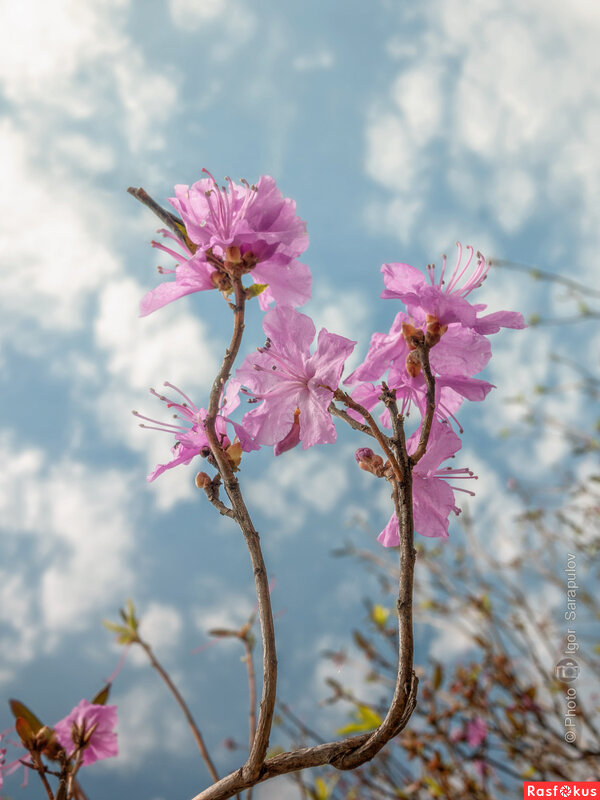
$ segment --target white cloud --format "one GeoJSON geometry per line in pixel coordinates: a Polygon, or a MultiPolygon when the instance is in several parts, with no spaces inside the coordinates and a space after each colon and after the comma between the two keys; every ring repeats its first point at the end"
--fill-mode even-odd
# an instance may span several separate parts
{"type": "Polygon", "coordinates": [[[284,538],[300,528],[306,518],[307,511],[310,507],[320,513],[325,513],[338,507],[343,496],[349,487],[346,463],[354,463],[353,451],[347,449],[346,458],[340,452],[334,461],[329,454],[319,453],[313,448],[306,451],[293,450],[283,454],[270,464],[262,478],[247,481],[247,495],[253,498],[253,502],[268,518],[286,520],[278,529],[277,535],[284,538]]]}
{"type": "Polygon", "coordinates": [[[114,700],[118,707],[118,723],[117,728],[119,747],[119,756],[115,759],[110,759],[105,762],[106,768],[121,772],[135,769],[148,762],[148,758],[153,754],[163,759],[166,755],[175,756],[192,751],[195,745],[179,709],[168,695],[168,689],[159,683],[156,675],[152,675],[123,695],[116,696],[114,700]]]}
{"type": "Polygon", "coordinates": [[[223,16],[228,10],[231,4],[229,0],[201,0],[201,3],[196,0],[170,0],[169,5],[170,12],[175,24],[185,29],[191,28],[197,28],[201,24],[223,16]]]}
{"type": "MultiPolygon", "coordinates": [[[[217,371],[216,344],[202,320],[185,311],[185,301],[179,301],[178,308],[167,307],[159,313],[142,319],[138,317],[139,302],[145,290],[132,279],[126,278],[107,283],[100,296],[100,308],[94,325],[95,343],[105,355],[108,377],[94,393],[94,407],[102,420],[105,436],[117,439],[137,451],[145,453],[148,472],[158,463],[164,463],[171,459],[170,450],[176,440],[165,432],[140,430],[130,412],[134,408],[146,416],[168,422],[170,415],[166,406],[147,392],[152,385],[156,390],[177,397],[177,392],[162,385],[166,380],[178,386],[201,406],[206,405],[207,392],[217,371]]],[[[187,475],[183,467],[163,474],[152,486],[152,494],[159,508],[166,510],[179,500],[188,499],[197,491],[193,484],[193,466],[187,475]]]]}
{"type": "Polygon", "coordinates": [[[90,296],[118,267],[117,258],[105,241],[103,235],[107,212],[100,202],[87,195],[73,198],[73,188],[53,182],[51,175],[39,172],[19,130],[15,124],[5,121],[0,126],[0,166],[5,190],[0,201],[0,246],[4,252],[14,254],[15,264],[5,274],[0,306],[9,331],[11,326],[24,321],[23,331],[26,338],[32,323],[45,329],[73,330],[83,325],[86,303],[90,296]]]}
{"type": "Polygon", "coordinates": [[[109,118],[124,134],[132,151],[162,147],[160,127],[170,116],[177,100],[177,75],[172,71],[153,71],[135,41],[126,34],[125,29],[129,0],[97,0],[83,4],[73,0],[56,0],[50,5],[34,0],[22,0],[18,3],[5,3],[0,10],[0,85],[6,98],[12,103],[26,130],[40,141],[47,141],[48,127],[58,113],[64,133],[65,122],[101,116],[104,123],[109,118]]]}
{"type": "MultiPolygon", "coordinates": [[[[600,179],[600,159],[596,145],[599,127],[600,63],[596,44],[600,30],[600,16],[595,3],[579,0],[566,16],[561,3],[538,0],[528,4],[445,0],[429,4],[422,12],[423,35],[417,48],[399,47],[398,38],[391,37],[387,52],[401,60],[402,68],[385,97],[376,98],[367,116],[365,172],[392,194],[387,214],[379,215],[378,227],[405,240],[414,233],[425,243],[420,210],[410,209],[407,220],[402,206],[416,195],[423,197],[434,190],[448,172],[455,192],[459,179],[476,190],[457,194],[469,209],[486,208],[504,231],[513,234],[539,209],[542,196],[546,208],[558,213],[569,196],[573,201],[568,220],[589,237],[598,228],[598,214],[593,192],[600,179]],[[389,212],[394,197],[403,200],[395,215],[389,212]],[[433,135],[437,137],[435,154],[430,147],[433,135]]],[[[449,203],[448,209],[438,216],[441,224],[450,219],[460,219],[462,209],[459,203],[449,203]]]]}
{"type": "Polygon", "coordinates": [[[174,24],[185,32],[202,30],[210,26],[218,26],[220,30],[218,43],[214,45],[208,44],[211,54],[211,59],[217,61],[223,61],[235,56],[241,46],[249,41],[254,34],[257,26],[256,17],[244,3],[239,0],[169,0],[169,10],[174,24]]]}
{"type": "MultiPolygon", "coordinates": [[[[159,660],[164,661],[169,661],[176,657],[176,650],[180,642],[183,625],[181,613],[173,606],[153,601],[147,608],[137,609],[140,619],[140,634],[143,639],[148,642],[159,660]]],[[[139,647],[133,647],[130,652],[128,661],[138,666],[147,666],[148,658],[145,652],[139,647]]]]}
{"type": "Polygon", "coordinates": [[[84,628],[129,594],[136,581],[130,562],[135,536],[128,477],[122,471],[93,469],[71,460],[52,461],[38,448],[18,446],[10,434],[0,436],[0,451],[5,464],[13,462],[13,470],[3,475],[0,491],[0,518],[6,569],[1,581],[3,598],[0,607],[0,617],[8,628],[3,650],[9,663],[23,664],[41,651],[52,649],[64,635],[84,628]],[[29,581],[23,563],[36,572],[36,581],[29,581]]]}

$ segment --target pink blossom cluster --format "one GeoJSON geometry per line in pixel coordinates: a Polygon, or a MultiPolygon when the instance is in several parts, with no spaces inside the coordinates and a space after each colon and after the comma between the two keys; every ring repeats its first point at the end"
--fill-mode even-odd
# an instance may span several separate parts
{"type": "MultiPolygon", "coordinates": [[[[309,244],[304,222],[295,214],[295,202],[282,196],[271,177],[263,175],[255,186],[227,181],[228,187],[220,187],[208,172],[209,177],[189,186],[177,186],[171,202],[185,226],[185,244],[178,240],[182,252],[156,245],[176,258],[175,279],[162,284],[142,300],[143,316],[184,295],[213,288],[230,294],[232,279],[248,276],[259,286],[258,292],[267,343],[246,357],[223,392],[216,430],[223,450],[232,445],[226,431],[229,424],[243,452],[271,445],[276,456],[301,444],[303,449],[337,440],[330,407],[342,379],[344,365],[357,343],[322,328],[314,345],[317,330],[311,318],[296,309],[310,298],[311,276],[307,267],[296,260],[309,244]],[[242,395],[254,406],[237,424],[230,419],[242,395]]],[[[491,266],[479,252],[459,246],[455,268],[448,269],[445,255],[439,275],[431,264],[425,274],[405,263],[383,264],[384,298],[402,301],[403,306],[388,333],[374,333],[365,359],[343,382],[351,387],[351,399],[370,412],[380,403],[383,379],[395,394],[400,414],[406,417],[414,407],[422,419],[426,414],[427,384],[414,341],[419,337],[427,343],[431,370],[435,380],[435,412],[426,452],[413,468],[413,504],[415,528],[423,536],[447,538],[450,513],[460,513],[453,493],[466,490],[450,485],[449,479],[474,479],[471,470],[444,465],[460,450],[462,429],[455,417],[464,400],[482,401],[494,386],[476,376],[491,359],[489,336],[504,328],[524,328],[522,314],[508,311],[486,312],[485,304],[470,303],[470,296],[485,280],[491,266]]],[[[197,407],[182,391],[171,386],[183,400],[174,401],[153,392],[175,412],[175,422],[163,423],[144,417],[149,423],[176,436],[172,461],[159,465],[147,478],[151,481],[170,468],[211,452],[204,427],[207,411],[197,407]]],[[[378,540],[385,546],[398,545],[398,522],[394,513],[378,540]]],[[[421,432],[420,426],[407,441],[409,455],[415,452],[421,432]]],[[[383,426],[390,427],[390,411],[383,407],[379,417],[383,426]]],[[[369,470],[384,478],[384,466],[369,470]]],[[[349,410],[350,415],[363,421],[357,411],[349,410]]]]}

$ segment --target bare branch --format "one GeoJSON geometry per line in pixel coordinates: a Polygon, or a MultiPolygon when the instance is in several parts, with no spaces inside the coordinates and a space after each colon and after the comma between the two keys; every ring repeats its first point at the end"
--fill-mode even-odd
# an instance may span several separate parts
{"type": "Polygon", "coordinates": [[[402,480],[402,471],[395,457],[390,448],[388,441],[388,437],[382,434],[370,413],[361,405],[355,401],[345,392],[338,388],[334,393],[334,399],[341,401],[361,415],[366,421],[373,435],[380,445],[388,459],[394,471],[397,480],[402,480]]]}
{"type": "Polygon", "coordinates": [[[143,640],[138,636],[135,641],[144,649],[152,665],[157,671],[173,695],[176,701],[180,707],[187,721],[203,759],[205,762],[214,781],[218,781],[219,777],[207,749],[200,731],[189,709],[182,696],[168,674],[156,658],[149,644],[143,640]]]}
{"type": "Polygon", "coordinates": [[[240,769],[245,778],[251,779],[243,788],[253,785],[266,757],[273,717],[276,695],[277,663],[275,637],[268,576],[262,553],[259,534],[254,528],[231,464],[221,447],[215,429],[215,424],[222,392],[229,377],[240,346],[244,329],[245,293],[240,277],[233,277],[235,295],[234,316],[234,328],[231,341],[220,369],[211,390],[205,428],[214,458],[222,478],[237,522],[243,533],[250,555],[255,581],[263,648],[263,687],[256,733],[246,764],[240,769]]]}
{"type": "Polygon", "coordinates": [[[163,208],[142,188],[129,187],[126,191],[151,210],[175,235],[178,239],[194,252],[197,247],[188,238],[185,233],[185,229],[182,221],[175,215],[163,208]]]}

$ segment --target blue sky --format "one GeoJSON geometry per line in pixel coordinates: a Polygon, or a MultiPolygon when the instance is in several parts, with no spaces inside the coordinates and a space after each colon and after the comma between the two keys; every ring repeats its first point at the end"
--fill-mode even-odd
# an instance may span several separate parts
{"type": "MultiPolygon", "coordinates": [[[[217,622],[242,622],[254,605],[247,556],[230,521],[219,519],[193,486],[194,467],[176,469],[148,487],[144,478],[150,467],[165,458],[169,444],[160,434],[139,430],[129,411],[159,412],[147,389],[169,379],[202,404],[227,339],[229,322],[211,296],[195,295],[140,321],[138,300],[157,283],[157,253],[148,246],[158,223],[124,191],[138,184],[163,203],[176,183],[192,183],[206,166],[217,176],[249,179],[270,173],[307,222],[311,243],[305,259],[313,271],[314,298],[306,309],[320,325],[359,341],[356,359],[363,358],[372,330],[386,330],[399,307],[379,300],[381,262],[402,260],[421,267],[453,249],[457,238],[490,256],[524,262],[598,286],[600,142],[600,11],[595,0],[503,0],[455,0],[277,3],[272,0],[7,0],[0,10],[0,155],[2,182],[0,221],[4,274],[0,298],[3,395],[0,446],[5,467],[0,482],[0,687],[2,696],[19,696],[52,723],[110,675],[120,653],[99,624],[131,596],[145,619],[145,632],[187,693],[222,770],[238,762],[220,743],[246,729],[244,678],[236,649],[220,645],[192,654],[217,622]]],[[[248,459],[242,476],[276,583],[272,600],[280,621],[281,698],[333,729],[323,710],[309,711],[326,692],[321,650],[349,647],[349,631],[363,613],[362,597],[378,589],[352,565],[331,559],[330,550],[349,537],[370,546],[389,516],[386,494],[355,468],[352,452],[363,443],[341,430],[339,446],[285,454],[277,463],[266,452],[248,459]],[[345,526],[358,509],[367,515],[373,536],[345,526]]],[[[519,505],[504,489],[508,476],[544,481],[569,450],[559,433],[547,428],[536,443],[498,440],[498,432],[517,423],[520,411],[504,401],[554,377],[549,352],[577,349],[582,358],[596,358],[593,337],[565,339],[562,328],[500,334],[486,377],[499,387],[484,405],[464,411],[465,447],[460,461],[481,475],[472,513],[498,525],[489,545],[511,556],[510,515],[519,505]]],[[[113,693],[119,705],[122,759],[89,769],[90,795],[163,799],[197,792],[205,779],[172,702],[142,660],[132,654],[113,693]]],[[[500,268],[480,292],[491,307],[562,314],[569,306],[563,295],[500,268]]],[[[573,423],[585,413],[581,402],[563,396],[545,401],[550,411],[573,423]]],[[[423,659],[451,644],[424,628],[416,634],[423,659]]],[[[249,319],[246,352],[263,342],[257,306],[249,319]]],[[[296,797],[296,789],[282,783],[260,788],[260,799],[296,797]]],[[[37,797],[36,785],[22,793],[9,786],[10,795],[37,797]]],[[[0,730],[9,723],[8,711],[0,711],[0,730]]]]}

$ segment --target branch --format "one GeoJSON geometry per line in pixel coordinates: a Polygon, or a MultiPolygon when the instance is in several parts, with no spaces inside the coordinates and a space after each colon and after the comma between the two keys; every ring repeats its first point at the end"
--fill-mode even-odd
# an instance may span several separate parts
{"type": "Polygon", "coordinates": [[[183,713],[193,734],[196,743],[214,781],[218,781],[219,777],[207,749],[200,731],[185,701],[168,674],[157,660],[149,644],[138,637],[135,641],[144,649],[152,665],[157,671],[175,698],[183,713]]]}
{"type": "MultiPolygon", "coordinates": [[[[396,458],[390,453],[403,480],[393,482],[394,488],[393,497],[399,524],[400,546],[400,564],[399,587],[397,604],[399,639],[398,645],[399,659],[395,689],[390,707],[382,723],[375,731],[339,741],[324,743],[275,756],[265,761],[254,776],[242,767],[195,796],[192,800],[227,800],[235,794],[270,778],[308,768],[330,764],[338,769],[353,769],[368,761],[405,727],[416,705],[418,680],[413,670],[412,595],[416,552],[413,545],[412,479],[410,460],[405,448],[401,423],[397,414],[397,426],[395,430],[401,441],[395,446],[403,468],[399,466],[396,458]]],[[[371,417],[373,425],[381,435],[371,417]]]]}
{"type": "MultiPolygon", "coordinates": [[[[245,653],[245,661],[248,675],[249,695],[249,749],[251,750],[254,742],[256,729],[256,683],[253,656],[252,652],[253,646],[252,635],[249,628],[242,637],[245,653]]],[[[250,787],[247,792],[246,800],[251,800],[252,796],[252,787],[250,787]]]]}
{"type": "Polygon", "coordinates": [[[435,410],[435,380],[432,373],[429,361],[429,354],[430,346],[423,342],[417,345],[416,350],[419,354],[421,365],[426,383],[427,387],[426,402],[426,413],[421,428],[421,432],[418,445],[410,460],[411,465],[414,466],[425,454],[433,421],[435,410]]]}
{"type": "Polygon", "coordinates": [[[334,398],[343,402],[362,416],[366,421],[373,435],[381,446],[391,465],[394,471],[396,479],[402,481],[402,471],[388,443],[388,437],[382,434],[370,413],[361,405],[355,401],[345,392],[338,388],[334,393],[334,398]]]}
{"type": "Polygon", "coordinates": [[[241,343],[244,327],[245,293],[240,277],[233,277],[233,283],[235,292],[234,327],[230,344],[211,390],[205,428],[214,458],[222,478],[237,522],[243,533],[249,552],[254,574],[263,647],[263,688],[255,737],[246,763],[239,772],[250,782],[245,784],[244,788],[254,784],[265,760],[273,718],[276,695],[277,663],[273,616],[271,607],[268,577],[261,549],[259,535],[254,527],[230,462],[221,448],[215,429],[215,423],[223,388],[228,380],[241,343]]]}
{"type": "Polygon", "coordinates": [[[228,508],[219,497],[219,489],[221,481],[221,476],[218,472],[211,481],[207,481],[203,486],[199,479],[200,475],[205,475],[205,473],[200,473],[196,478],[196,484],[199,488],[203,488],[208,499],[219,512],[222,515],[235,519],[235,515],[232,509],[228,508]]]}
{"type": "Polygon", "coordinates": [[[147,207],[175,234],[176,237],[194,252],[196,248],[185,235],[183,223],[177,216],[164,209],[155,201],[151,198],[143,188],[139,188],[129,187],[126,191],[147,207]]]}

